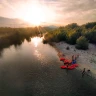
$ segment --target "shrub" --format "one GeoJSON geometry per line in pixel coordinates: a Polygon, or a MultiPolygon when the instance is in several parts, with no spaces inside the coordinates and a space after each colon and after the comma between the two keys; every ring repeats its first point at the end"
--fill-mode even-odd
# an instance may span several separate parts
{"type": "Polygon", "coordinates": [[[81,49],[85,50],[88,49],[89,41],[83,36],[82,36],[78,38],[76,42],[76,47],[77,49],[81,49]]]}

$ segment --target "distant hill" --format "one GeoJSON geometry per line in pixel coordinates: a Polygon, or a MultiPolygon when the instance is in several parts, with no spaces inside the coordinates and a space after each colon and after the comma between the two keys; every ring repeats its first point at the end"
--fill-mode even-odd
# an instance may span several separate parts
{"type": "Polygon", "coordinates": [[[29,23],[19,19],[14,19],[2,17],[0,17],[0,27],[26,27],[31,25],[29,23]]]}
{"type": "Polygon", "coordinates": [[[48,29],[52,30],[53,28],[53,30],[57,28],[58,28],[58,26],[50,25],[46,26],[44,26],[44,28],[50,30],[48,29]]]}
{"type": "Polygon", "coordinates": [[[58,28],[58,26],[50,25],[51,26],[46,26],[53,29],[58,28]]]}
{"type": "MultiPolygon", "coordinates": [[[[20,19],[16,19],[18,18],[14,19],[4,17],[0,17],[0,27],[14,27],[12,28],[16,27],[14,28],[19,27],[31,27],[36,25],[33,25],[20,19]]],[[[54,29],[59,27],[43,22],[42,22],[40,26],[45,27],[49,27],[50,29],[54,29]]]]}

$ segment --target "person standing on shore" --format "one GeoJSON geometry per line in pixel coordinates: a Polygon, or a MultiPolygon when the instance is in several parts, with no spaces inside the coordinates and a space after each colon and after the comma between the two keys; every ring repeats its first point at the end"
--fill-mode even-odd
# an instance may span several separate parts
{"type": "Polygon", "coordinates": [[[74,59],[74,55],[72,55],[72,62],[74,59]]]}
{"type": "Polygon", "coordinates": [[[74,54],[72,57],[72,63],[70,64],[75,64],[76,62],[76,56],[74,54]]]}
{"type": "Polygon", "coordinates": [[[79,58],[79,54],[78,54],[75,56],[75,60],[77,60],[79,58]]]}
{"type": "Polygon", "coordinates": [[[84,77],[85,73],[85,67],[82,72],[82,77],[84,77]]]}
{"type": "Polygon", "coordinates": [[[87,72],[87,76],[92,76],[90,69],[88,69],[87,72]]]}

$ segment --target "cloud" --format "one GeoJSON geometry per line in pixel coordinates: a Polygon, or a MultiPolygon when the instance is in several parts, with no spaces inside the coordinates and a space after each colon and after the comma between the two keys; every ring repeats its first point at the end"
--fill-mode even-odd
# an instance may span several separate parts
{"type": "Polygon", "coordinates": [[[56,6],[55,7],[59,15],[57,16],[59,16],[57,20],[59,22],[57,23],[62,22],[63,23],[68,21],[69,23],[72,22],[76,22],[80,24],[87,22],[94,21],[96,21],[96,16],[95,18],[96,12],[96,0],[49,0],[47,1],[52,2],[52,6],[56,6]]]}
{"type": "Polygon", "coordinates": [[[0,4],[0,9],[3,8],[2,4],[0,4]]]}
{"type": "MultiPolygon", "coordinates": [[[[1,0],[2,5],[10,8],[15,11],[15,9],[12,5],[8,0],[1,0]]],[[[15,2],[14,1],[14,3],[15,3],[15,2]]]]}
{"type": "MultiPolygon", "coordinates": [[[[96,21],[96,0],[0,0],[1,4],[0,5],[1,7],[2,5],[7,7],[14,11],[18,11],[18,8],[20,11],[20,7],[22,9],[23,4],[28,4],[28,3],[30,4],[34,2],[39,3],[43,6],[43,5],[52,10],[52,12],[54,12],[55,13],[54,18],[56,17],[57,18],[53,21],[56,23],[56,22],[60,24],[60,23],[63,24],[67,23],[76,22],[80,24],[87,22],[96,21]]],[[[51,18],[51,13],[50,16],[51,18]]]]}

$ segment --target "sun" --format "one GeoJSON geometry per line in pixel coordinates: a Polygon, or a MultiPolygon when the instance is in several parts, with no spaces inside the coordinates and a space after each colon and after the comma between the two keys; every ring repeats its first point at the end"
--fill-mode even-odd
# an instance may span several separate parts
{"type": "Polygon", "coordinates": [[[17,10],[16,8],[16,13],[18,17],[19,18],[23,20],[28,22],[33,25],[38,26],[42,24],[49,24],[55,22],[57,17],[57,13],[55,12],[57,12],[55,8],[52,6],[48,5],[45,3],[40,2],[43,0],[29,0],[27,3],[23,2],[25,3],[20,3],[20,6],[19,4],[17,10]]]}
{"type": "Polygon", "coordinates": [[[33,5],[35,6],[30,7],[32,6],[27,6],[25,10],[27,11],[24,11],[24,14],[23,12],[21,18],[26,21],[30,23],[35,25],[39,25],[43,22],[45,22],[45,18],[44,9],[43,9],[39,6],[33,5]]]}

